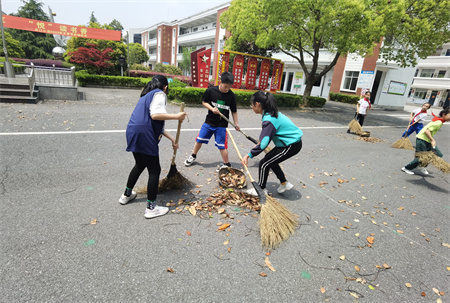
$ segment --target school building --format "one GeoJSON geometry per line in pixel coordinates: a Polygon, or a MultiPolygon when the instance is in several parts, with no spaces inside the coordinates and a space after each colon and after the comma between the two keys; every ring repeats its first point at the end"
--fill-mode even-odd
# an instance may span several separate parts
{"type": "MultiPolygon", "coordinates": [[[[334,68],[315,83],[311,95],[324,97],[328,99],[330,92],[354,95],[360,95],[362,89],[368,89],[372,91],[371,102],[380,107],[388,109],[402,109],[407,102],[421,103],[433,99],[435,107],[439,105],[441,101],[449,98],[450,82],[450,69],[448,45],[439,52],[439,56],[434,56],[420,62],[418,67],[401,68],[393,62],[384,63],[380,55],[380,44],[374,51],[372,56],[364,58],[353,54],[340,58],[334,68]],[[429,85],[431,80],[434,85],[429,85]]],[[[193,47],[197,49],[204,47],[212,49],[210,73],[210,78],[215,78],[218,53],[224,49],[225,38],[231,34],[220,27],[220,16],[231,5],[229,1],[183,19],[170,22],[162,22],[151,26],[141,31],[141,44],[146,49],[149,56],[148,66],[152,66],[157,63],[176,65],[182,60],[182,51],[184,47],[193,47]]],[[[280,59],[284,64],[284,69],[280,91],[285,93],[304,94],[306,77],[299,63],[291,57],[283,53],[273,53],[272,58],[280,59]]],[[[331,63],[334,55],[323,48],[320,52],[319,61],[319,71],[331,63]]],[[[312,66],[312,58],[306,55],[306,66],[312,66]]]]}

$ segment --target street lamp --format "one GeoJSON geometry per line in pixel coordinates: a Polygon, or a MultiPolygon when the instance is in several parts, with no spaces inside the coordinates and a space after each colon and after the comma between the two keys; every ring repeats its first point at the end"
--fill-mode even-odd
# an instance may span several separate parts
{"type": "Polygon", "coordinates": [[[15,77],[13,67],[12,69],[12,65],[9,60],[7,51],[5,37],[4,33],[3,20],[2,16],[3,14],[1,7],[1,0],[0,1],[0,25],[2,37],[3,47],[4,52],[5,56],[5,60],[4,64],[5,70],[5,76],[8,77],[13,78],[15,77]]]}

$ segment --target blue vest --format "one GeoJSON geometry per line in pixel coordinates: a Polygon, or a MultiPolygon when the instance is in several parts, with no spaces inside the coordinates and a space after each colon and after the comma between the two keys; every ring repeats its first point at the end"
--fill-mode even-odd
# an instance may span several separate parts
{"type": "Polygon", "coordinates": [[[155,89],[140,98],[130,118],[126,131],[127,147],[127,151],[135,152],[153,156],[159,156],[159,147],[158,145],[164,130],[165,120],[152,120],[149,109],[155,93],[162,92],[160,89],[155,89]]]}

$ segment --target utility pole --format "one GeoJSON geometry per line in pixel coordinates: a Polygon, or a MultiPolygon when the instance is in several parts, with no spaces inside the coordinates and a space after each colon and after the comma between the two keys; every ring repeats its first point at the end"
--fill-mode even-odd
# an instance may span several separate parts
{"type": "Polygon", "coordinates": [[[129,62],[130,58],[129,53],[129,29],[127,32],[127,76],[130,76],[129,70],[130,72],[130,66],[129,62]]]}
{"type": "Polygon", "coordinates": [[[3,19],[2,17],[3,13],[1,7],[1,0],[0,1],[0,25],[2,37],[3,47],[4,52],[5,56],[5,60],[4,64],[5,70],[5,76],[8,77],[13,78],[15,77],[13,67],[12,69],[12,65],[9,60],[7,50],[5,38],[3,23],[3,19]]]}

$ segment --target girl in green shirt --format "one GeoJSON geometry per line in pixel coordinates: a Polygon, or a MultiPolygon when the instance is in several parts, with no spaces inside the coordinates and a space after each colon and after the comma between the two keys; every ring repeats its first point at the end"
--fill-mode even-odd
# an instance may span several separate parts
{"type": "MultiPolygon", "coordinates": [[[[434,117],[431,122],[424,127],[419,133],[416,137],[416,146],[415,153],[427,151],[433,151],[437,156],[442,157],[443,155],[436,145],[436,140],[435,142],[434,136],[436,133],[442,126],[444,122],[450,121],[450,109],[446,108],[440,112],[439,117],[434,117]]],[[[417,155],[414,160],[402,168],[402,171],[408,174],[415,174],[412,170],[418,167],[420,163],[417,155]]],[[[425,167],[419,167],[418,170],[423,174],[427,175],[428,173],[425,167]]]]}

